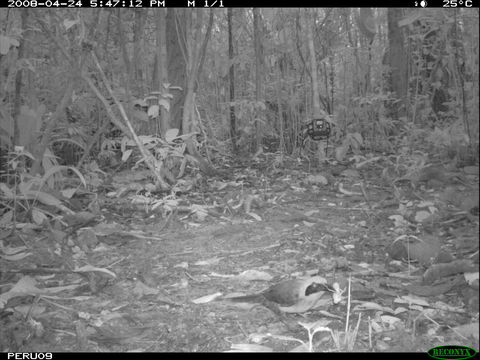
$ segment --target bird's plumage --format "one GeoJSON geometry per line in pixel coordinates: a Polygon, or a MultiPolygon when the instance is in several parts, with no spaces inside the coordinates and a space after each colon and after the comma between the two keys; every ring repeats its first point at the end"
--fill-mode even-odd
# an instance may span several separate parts
{"type": "Polygon", "coordinates": [[[284,281],[274,285],[259,293],[250,295],[228,298],[228,300],[236,302],[262,302],[265,300],[277,305],[280,311],[288,313],[299,313],[307,311],[313,308],[326,291],[330,291],[325,279],[318,276],[302,279],[293,279],[284,281]]]}

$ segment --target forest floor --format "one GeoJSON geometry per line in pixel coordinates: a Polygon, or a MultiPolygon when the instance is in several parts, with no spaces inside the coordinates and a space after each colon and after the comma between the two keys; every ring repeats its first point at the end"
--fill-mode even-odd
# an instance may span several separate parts
{"type": "Polygon", "coordinates": [[[478,167],[456,177],[423,176],[396,184],[395,189],[380,165],[360,168],[332,165],[311,169],[292,163],[285,167],[273,166],[271,159],[232,166],[221,176],[180,183],[185,187],[169,198],[125,190],[144,181],[138,172],[124,171],[114,176],[109,190],[97,195],[97,215],[79,211],[66,220],[71,230],[35,229],[7,240],[10,247],[24,245],[30,256],[2,264],[2,284],[16,285],[17,294],[3,295],[0,333],[2,351],[89,351],[210,352],[236,350],[255,351],[306,351],[308,347],[317,352],[353,351],[427,351],[432,347],[448,344],[466,345],[478,350],[478,226],[478,167]],[[344,290],[342,302],[330,302],[304,313],[279,316],[264,306],[249,307],[226,301],[224,295],[256,293],[283,279],[319,274],[330,283],[338,282],[344,290]],[[308,327],[318,329],[309,343],[308,327]],[[476,202],[465,208],[465,201],[476,197],[476,202]]]}

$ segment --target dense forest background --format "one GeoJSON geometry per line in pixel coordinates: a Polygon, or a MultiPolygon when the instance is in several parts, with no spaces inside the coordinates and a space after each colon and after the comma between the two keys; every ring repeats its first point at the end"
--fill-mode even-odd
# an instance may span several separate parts
{"type": "MultiPolygon", "coordinates": [[[[112,161],[115,142],[112,135],[155,135],[164,139],[169,129],[179,129],[178,135],[196,133],[201,143],[201,155],[190,143],[189,154],[198,160],[202,169],[209,173],[211,157],[219,153],[253,154],[264,149],[293,155],[303,146],[302,125],[314,118],[326,118],[333,127],[329,151],[341,162],[349,151],[397,152],[417,150],[469,161],[478,159],[478,11],[474,9],[290,9],[141,9],[133,11],[100,9],[43,11],[3,9],[0,14],[2,26],[0,49],[1,146],[4,151],[19,145],[31,152],[35,160],[30,170],[33,174],[46,171],[45,164],[56,165],[48,153],[60,156],[60,163],[81,166],[90,159],[106,162],[112,161]]],[[[168,156],[164,154],[159,157],[164,162],[168,156]]],[[[162,184],[166,176],[159,174],[162,184]]],[[[175,175],[167,176],[174,183],[175,175]]]]}

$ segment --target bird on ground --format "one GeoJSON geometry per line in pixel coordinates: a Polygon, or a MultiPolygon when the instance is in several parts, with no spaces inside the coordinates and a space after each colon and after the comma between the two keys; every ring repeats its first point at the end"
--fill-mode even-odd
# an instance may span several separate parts
{"type": "Polygon", "coordinates": [[[326,293],[335,291],[326,283],[326,280],[318,276],[300,279],[292,279],[283,281],[272,286],[262,292],[250,295],[231,297],[225,299],[234,302],[253,303],[274,304],[277,309],[284,313],[303,313],[315,307],[319,301],[326,293]]]}

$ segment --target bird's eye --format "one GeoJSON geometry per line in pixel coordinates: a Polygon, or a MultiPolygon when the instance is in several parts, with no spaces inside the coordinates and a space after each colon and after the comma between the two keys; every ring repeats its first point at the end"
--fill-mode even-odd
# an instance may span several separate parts
{"type": "Polygon", "coordinates": [[[316,293],[322,291],[324,291],[335,292],[335,291],[332,287],[327,284],[323,283],[313,283],[307,287],[305,291],[305,295],[307,296],[310,294],[316,293]]]}
{"type": "Polygon", "coordinates": [[[306,288],[305,292],[305,296],[322,291],[328,291],[333,292],[334,290],[330,288],[327,284],[313,283],[306,288]]]}

